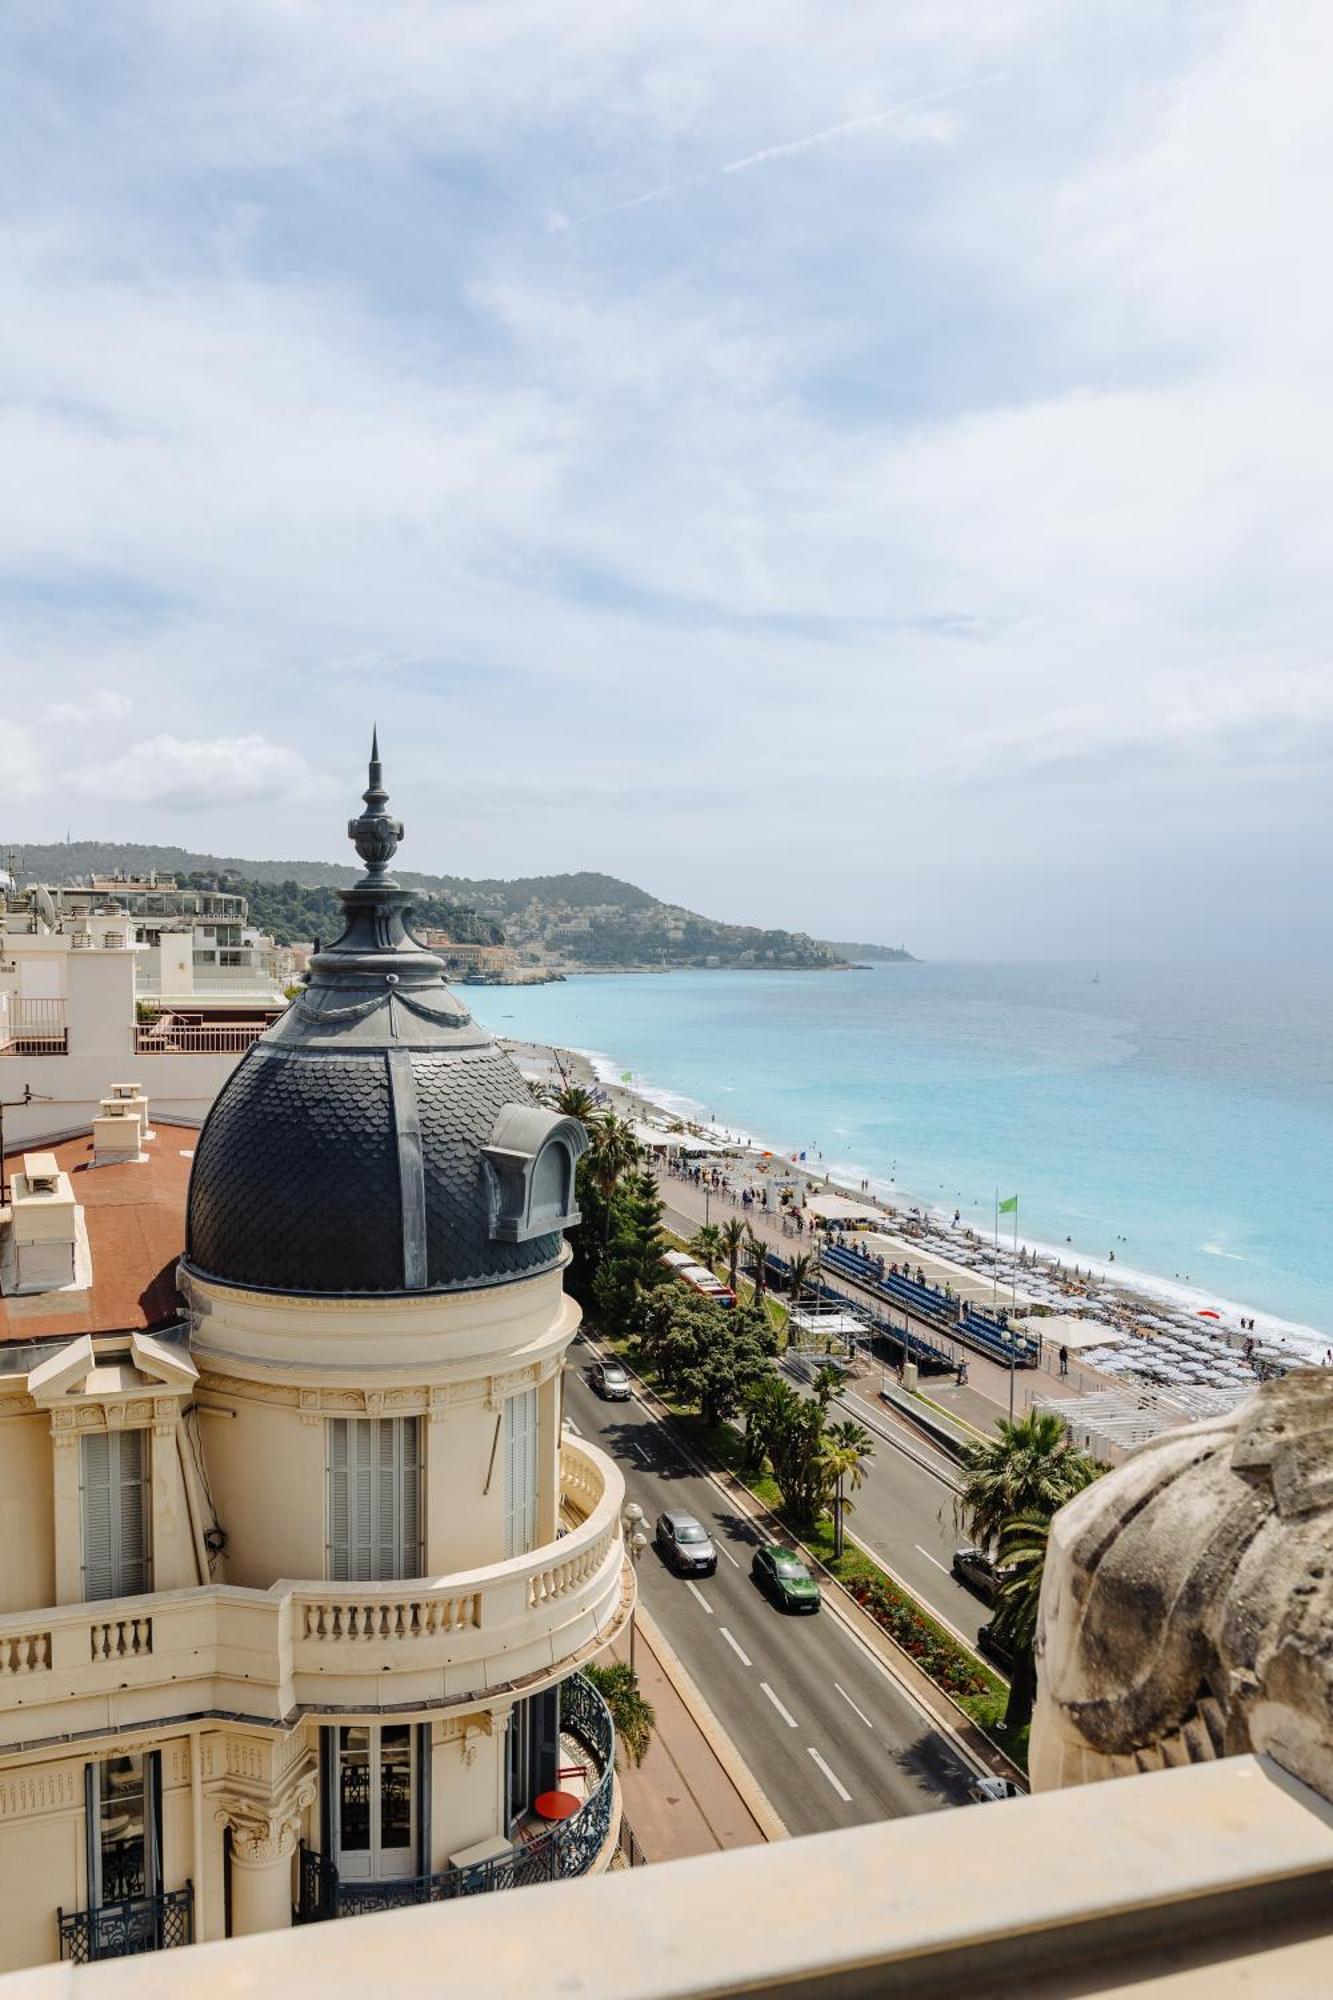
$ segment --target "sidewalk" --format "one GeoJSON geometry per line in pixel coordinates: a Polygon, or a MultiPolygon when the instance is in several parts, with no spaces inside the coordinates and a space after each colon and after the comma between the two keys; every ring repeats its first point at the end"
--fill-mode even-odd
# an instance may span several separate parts
{"type": "MultiPolygon", "coordinates": [[[[752,1810],[722,1760],[739,1765],[739,1755],[709,1716],[697,1717],[676,1684],[683,1677],[678,1663],[648,1615],[641,1610],[636,1618],[635,1663],[642,1693],[656,1710],[656,1726],[649,1750],[640,1768],[623,1763],[619,1773],[625,1816],[646,1862],[659,1862],[735,1848],[781,1837],[781,1824],[771,1813],[761,1825],[762,1803],[752,1810]]],[[[628,1639],[622,1637],[611,1650],[615,1659],[628,1659],[628,1639]]]]}

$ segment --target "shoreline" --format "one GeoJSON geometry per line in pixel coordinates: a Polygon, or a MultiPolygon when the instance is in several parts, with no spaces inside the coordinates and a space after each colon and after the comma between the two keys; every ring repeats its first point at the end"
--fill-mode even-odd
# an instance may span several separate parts
{"type": "Polygon", "coordinates": [[[891,1228],[922,1227],[933,1253],[989,1277],[994,1270],[1001,1295],[1013,1284],[1030,1295],[1038,1277],[1063,1295],[1054,1308],[1082,1313],[1111,1323],[1151,1324],[1157,1318],[1196,1323],[1204,1312],[1218,1312],[1220,1328],[1239,1336],[1241,1317],[1257,1319],[1256,1339],[1316,1365],[1332,1342],[1322,1330],[1175,1279],[1081,1254],[1019,1233],[1018,1250],[1037,1264],[1015,1263],[1012,1235],[1001,1234],[997,1257],[993,1241],[965,1221],[955,1228],[949,1210],[891,1179],[864,1174],[854,1163],[823,1158],[812,1164],[754,1132],[709,1119],[700,1100],[634,1075],[633,1083],[624,1082],[626,1073],[606,1051],[563,1047],[516,1038],[510,1047],[554,1066],[562,1057],[574,1080],[601,1089],[621,1114],[651,1122],[653,1113],[689,1125],[716,1142],[737,1148],[742,1157],[736,1164],[756,1168],[764,1157],[783,1161],[787,1176],[800,1180],[811,1190],[823,1187],[884,1210],[891,1228]]]}

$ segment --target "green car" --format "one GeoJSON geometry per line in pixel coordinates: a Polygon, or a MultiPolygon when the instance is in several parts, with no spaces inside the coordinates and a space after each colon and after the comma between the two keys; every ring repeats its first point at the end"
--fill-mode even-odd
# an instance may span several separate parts
{"type": "Polygon", "coordinates": [[[792,1550],[778,1544],[765,1544],[756,1549],[751,1564],[751,1575],[768,1598],[782,1609],[818,1613],[822,1602],[819,1585],[804,1563],[792,1550]]]}

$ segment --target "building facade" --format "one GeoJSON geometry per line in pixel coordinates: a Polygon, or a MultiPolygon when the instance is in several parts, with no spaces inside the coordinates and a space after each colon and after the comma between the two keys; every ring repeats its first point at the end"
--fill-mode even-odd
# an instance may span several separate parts
{"type": "Polygon", "coordinates": [[[90,1229],[91,1270],[49,1259],[28,1288],[7,1281],[0,1365],[0,1524],[13,1559],[0,1566],[0,1950],[4,1967],[118,1955],[599,1869],[619,1832],[610,1716],[579,1672],[629,1621],[634,1579],[623,1554],[621,1477],[601,1452],[563,1434],[560,1376],[579,1313],[562,1288],[582,1127],[536,1105],[518,1072],[444,985],[438,958],[412,941],[402,919],[411,898],[386,873],[398,840],[374,760],[365,811],[350,829],[368,872],[347,892],[344,937],[314,959],[303,994],[237,1065],[198,1135],[161,1131],[141,1160],[55,1167],[61,1218],[93,1198],[99,1176],[160,1172],[164,1155],[192,1152],[183,1257],[153,1293],[97,1311],[100,1253],[90,1229]]]}

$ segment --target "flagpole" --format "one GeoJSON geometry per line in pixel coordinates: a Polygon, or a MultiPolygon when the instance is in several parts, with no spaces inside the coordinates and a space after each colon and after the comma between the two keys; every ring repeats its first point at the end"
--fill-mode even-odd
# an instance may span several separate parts
{"type": "Polygon", "coordinates": [[[998,1185],[995,1190],[995,1202],[993,1248],[994,1249],[992,1270],[993,1278],[993,1317],[997,1306],[998,1268],[998,1235],[999,1213],[998,1185]]]}

